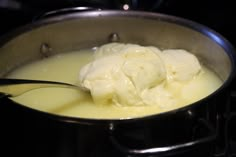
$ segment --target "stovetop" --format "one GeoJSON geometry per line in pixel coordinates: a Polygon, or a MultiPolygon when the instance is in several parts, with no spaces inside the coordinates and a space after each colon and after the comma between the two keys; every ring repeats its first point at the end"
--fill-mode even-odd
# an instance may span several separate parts
{"type": "Polygon", "coordinates": [[[230,102],[228,104],[228,109],[227,118],[228,120],[226,126],[226,143],[228,144],[227,147],[228,150],[227,150],[230,157],[235,157],[236,155],[236,123],[236,106],[235,108],[236,100],[236,89],[234,88],[233,88],[230,95],[230,102]]]}
{"type": "MultiPolygon", "coordinates": [[[[53,1],[41,0],[37,1],[23,0],[0,0],[0,17],[1,21],[0,30],[0,36],[1,36],[25,24],[34,22],[35,18],[36,17],[48,11],[64,8],[82,6],[91,6],[96,8],[109,9],[124,9],[126,3],[128,5],[130,10],[137,10],[154,12],[167,14],[181,17],[192,20],[207,26],[211,28],[221,34],[235,46],[236,46],[236,30],[235,32],[236,25],[234,21],[234,16],[236,12],[234,7],[233,2],[229,1],[215,0],[191,0],[193,1],[185,0],[151,0],[147,1],[143,0],[115,0],[111,1],[107,0],[57,0],[53,1]]],[[[226,157],[236,157],[236,126],[236,104],[236,80],[231,83],[230,88],[230,98],[227,104],[227,110],[225,114],[225,118],[227,119],[227,124],[225,128],[226,132],[225,137],[225,144],[222,152],[217,156],[226,157]]]]}

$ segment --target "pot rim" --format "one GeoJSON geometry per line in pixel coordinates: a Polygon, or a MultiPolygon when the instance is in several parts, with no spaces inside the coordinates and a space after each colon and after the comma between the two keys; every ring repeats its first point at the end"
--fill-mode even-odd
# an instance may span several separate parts
{"type": "Polygon", "coordinates": [[[192,29],[206,36],[212,40],[224,49],[229,58],[231,62],[231,70],[229,76],[220,87],[216,91],[209,95],[198,101],[176,109],[155,114],[142,116],[138,117],[129,118],[99,119],[89,118],[73,117],[56,114],[50,113],[27,107],[18,103],[15,103],[25,108],[33,111],[39,113],[43,113],[44,115],[57,120],[65,122],[92,125],[96,124],[97,125],[103,124],[108,125],[112,128],[114,124],[119,123],[127,123],[136,121],[152,119],[157,117],[161,117],[177,113],[177,112],[186,111],[193,107],[195,107],[199,105],[206,100],[216,95],[221,91],[227,87],[231,82],[235,76],[236,72],[235,66],[236,62],[236,57],[235,50],[231,43],[221,35],[208,27],[193,21],[183,18],[175,16],[160,13],[156,13],[140,11],[131,11],[109,10],[98,10],[94,11],[90,11],[78,12],[55,16],[56,17],[50,17],[45,19],[41,19],[33,23],[31,23],[19,28],[8,34],[7,34],[0,39],[0,47],[6,43],[10,40],[19,35],[32,30],[39,27],[60,22],[66,20],[80,19],[87,18],[112,17],[131,17],[163,21],[173,23],[192,29]]]}

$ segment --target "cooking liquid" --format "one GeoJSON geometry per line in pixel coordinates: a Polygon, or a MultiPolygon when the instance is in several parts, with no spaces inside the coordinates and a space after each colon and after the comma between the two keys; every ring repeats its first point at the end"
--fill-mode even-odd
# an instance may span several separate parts
{"type": "MultiPolygon", "coordinates": [[[[199,100],[213,92],[222,85],[222,81],[217,77],[215,73],[211,71],[202,65],[202,72],[191,81],[184,85],[182,92],[176,92],[176,90],[180,84],[171,86],[168,90],[173,90],[173,92],[179,101],[176,105],[168,106],[162,105],[161,107],[156,105],[130,106],[118,106],[113,104],[105,105],[94,104],[94,103],[90,95],[86,93],[72,89],[62,88],[44,88],[33,90],[22,95],[11,99],[26,106],[34,109],[61,115],[86,118],[109,119],[122,119],[138,117],[160,113],[181,107],[199,100]]],[[[20,67],[6,77],[10,78],[31,79],[40,80],[59,81],[74,84],[78,84],[78,75],[81,67],[82,67],[87,63],[92,60],[94,51],[92,50],[81,50],[72,52],[60,54],[20,67]]]]}

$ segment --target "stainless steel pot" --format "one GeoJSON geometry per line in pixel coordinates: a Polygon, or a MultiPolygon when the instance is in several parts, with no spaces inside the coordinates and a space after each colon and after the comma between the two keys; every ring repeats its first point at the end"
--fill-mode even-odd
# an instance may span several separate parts
{"type": "Polygon", "coordinates": [[[220,35],[209,28],[188,20],[171,16],[153,13],[129,11],[89,11],[87,12],[66,14],[44,19],[28,25],[7,36],[1,40],[0,56],[0,76],[4,77],[9,72],[23,64],[59,53],[65,53],[74,50],[102,45],[108,42],[117,41],[123,42],[157,46],[163,49],[170,48],[180,48],[185,49],[193,53],[202,60],[202,62],[215,71],[224,82],[220,89],[209,96],[193,104],[171,111],[150,116],[136,118],[127,120],[115,119],[106,120],[98,119],[87,119],[61,116],[43,112],[28,108],[15,103],[6,98],[2,99],[0,103],[15,106],[21,111],[24,110],[32,116],[48,118],[54,122],[59,121],[66,125],[73,124],[82,132],[91,133],[93,138],[100,136],[109,141],[122,152],[133,154],[148,154],[153,153],[157,154],[164,153],[194,146],[199,144],[214,141],[217,137],[216,128],[219,127],[224,108],[225,98],[227,87],[234,77],[235,71],[235,53],[234,49],[230,43],[220,35]],[[140,138],[137,132],[142,132],[148,128],[151,128],[159,133],[155,138],[160,141],[159,143],[155,141],[153,146],[146,147],[142,149],[130,148],[121,144],[119,139],[126,138],[133,140],[140,138]],[[192,128],[197,125],[207,130],[208,134],[199,138],[192,138],[192,128]],[[177,135],[183,139],[176,139],[177,135]],[[81,128],[86,127],[85,132],[81,128]],[[176,130],[173,134],[172,130],[176,130]],[[151,147],[156,149],[149,149],[151,147]]]}

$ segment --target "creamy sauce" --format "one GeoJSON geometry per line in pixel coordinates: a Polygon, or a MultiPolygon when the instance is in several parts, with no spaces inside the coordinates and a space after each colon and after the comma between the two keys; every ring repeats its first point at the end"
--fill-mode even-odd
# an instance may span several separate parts
{"type": "MultiPolygon", "coordinates": [[[[166,87],[174,93],[176,97],[179,97],[179,103],[172,105],[146,105],[134,106],[130,105],[126,106],[121,106],[112,104],[106,105],[94,103],[90,95],[82,92],[71,89],[59,88],[46,88],[34,90],[17,97],[12,99],[13,100],[31,108],[56,114],[76,117],[109,119],[116,118],[122,119],[131,118],[154,114],[167,111],[181,107],[196,101],[208,95],[213,92],[222,85],[222,81],[211,71],[202,65],[202,69],[201,73],[191,81],[184,85],[178,83],[174,83],[166,87]],[[181,91],[178,90],[180,86],[183,86],[181,91]]],[[[73,52],[55,55],[55,56],[38,61],[21,67],[9,74],[8,78],[14,78],[42,80],[59,81],[74,84],[78,84],[78,77],[80,69],[94,57],[94,50],[81,50],[73,52]]]]}

